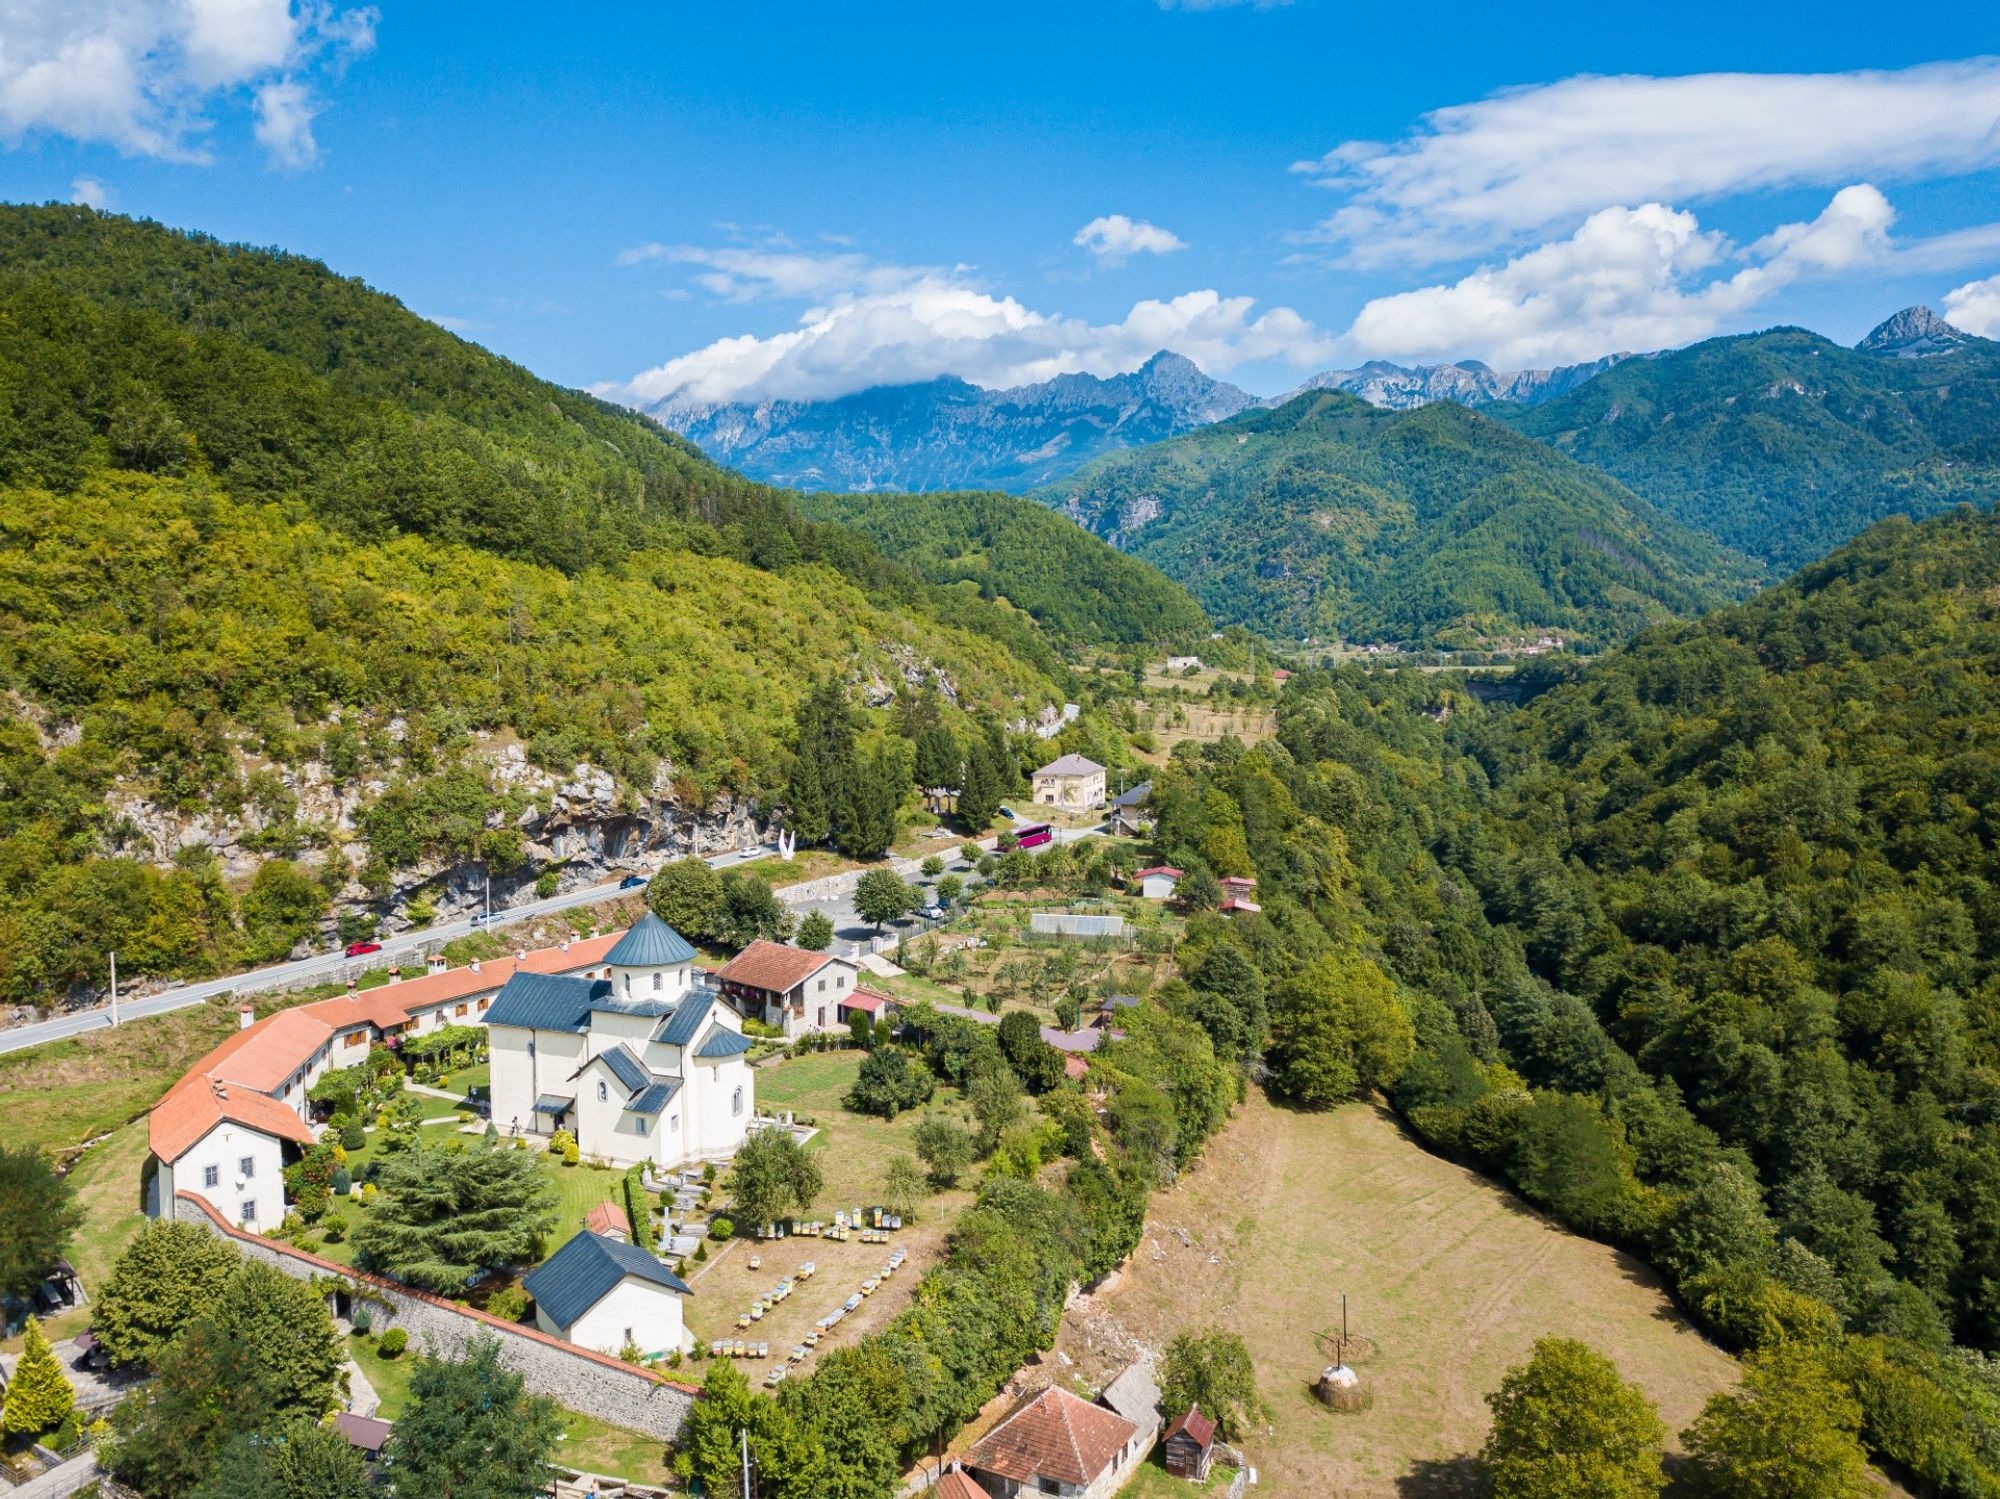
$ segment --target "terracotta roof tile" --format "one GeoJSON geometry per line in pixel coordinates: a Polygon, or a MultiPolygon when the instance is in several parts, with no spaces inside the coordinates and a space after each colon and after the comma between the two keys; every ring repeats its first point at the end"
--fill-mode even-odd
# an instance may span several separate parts
{"type": "Polygon", "coordinates": [[[1162,1441],[1169,1440],[1184,1432],[1202,1448],[1206,1449],[1211,1445],[1215,1432],[1214,1423],[1200,1413],[1197,1406],[1191,1406],[1188,1411],[1176,1418],[1163,1435],[1162,1441]]]}
{"type": "Polygon", "coordinates": [[[753,942],[717,972],[717,979],[775,993],[784,993],[811,976],[827,963],[835,960],[830,954],[803,950],[789,945],[760,939],[753,942]]]}
{"type": "Polygon", "coordinates": [[[292,1108],[253,1089],[227,1083],[196,1072],[182,1079],[154,1108],[149,1115],[149,1145],[154,1155],[164,1162],[173,1162],[225,1120],[308,1146],[314,1140],[309,1128],[292,1108]]]}
{"type": "Polygon", "coordinates": [[[611,1202],[605,1201],[588,1210],[583,1226],[592,1233],[629,1238],[630,1229],[628,1217],[624,1210],[611,1202]]]}
{"type": "Polygon", "coordinates": [[[933,1499],[989,1499],[988,1495],[970,1476],[960,1469],[955,1468],[943,1474],[932,1490],[933,1499]]]}
{"type": "Polygon", "coordinates": [[[977,1443],[965,1459],[968,1466],[1026,1484],[1041,1478],[1087,1487],[1110,1463],[1113,1457],[1137,1435],[1138,1428],[1129,1420],[1053,1385],[1022,1405],[977,1443]]]}

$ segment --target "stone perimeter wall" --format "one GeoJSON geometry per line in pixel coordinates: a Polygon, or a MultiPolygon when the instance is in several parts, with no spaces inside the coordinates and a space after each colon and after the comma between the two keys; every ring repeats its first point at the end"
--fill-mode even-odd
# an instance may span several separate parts
{"type": "Polygon", "coordinates": [[[696,1397],[696,1387],[669,1380],[606,1355],[580,1349],[525,1326],[506,1323],[485,1314],[375,1276],[367,1275],[227,1224],[201,1199],[182,1193],[175,1199],[175,1218],[206,1227],[247,1256],[263,1261],[298,1279],[335,1278],[347,1283],[354,1301],[368,1303],[378,1333],[393,1325],[405,1329],[412,1346],[438,1356],[455,1354],[476,1336],[491,1335],[501,1342],[501,1361],[522,1375],[528,1391],[549,1396],[570,1409],[673,1443],[696,1397]]]}

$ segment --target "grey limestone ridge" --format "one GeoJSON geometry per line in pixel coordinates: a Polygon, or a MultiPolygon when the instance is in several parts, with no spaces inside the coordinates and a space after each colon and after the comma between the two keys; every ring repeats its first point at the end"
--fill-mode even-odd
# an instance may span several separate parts
{"type": "Polygon", "coordinates": [[[1374,406],[1394,410],[1405,410],[1447,399],[1469,407],[1504,402],[1530,407],[1574,388],[1633,355],[1614,353],[1588,362],[1540,370],[1498,371],[1474,359],[1449,364],[1406,366],[1376,359],[1353,369],[1322,371],[1288,393],[1263,402],[1273,408],[1309,391],[1334,388],[1357,396],[1374,406]]]}
{"type": "Polygon", "coordinates": [[[1856,347],[1861,351],[1899,358],[1923,357],[1954,352],[1974,342],[1974,338],[1941,318],[1929,308],[1920,305],[1904,309],[1877,326],[1856,347]]]}
{"type": "Polygon", "coordinates": [[[1137,370],[1104,378],[1078,373],[1012,389],[985,389],[953,377],[875,388],[830,400],[708,403],[668,396],[648,413],[696,443],[707,455],[754,478],[803,489],[848,492],[994,489],[1020,493],[1066,474],[1103,452],[1156,441],[1223,420],[1256,403],[1236,386],[1212,379],[1182,355],[1160,351],[1137,370]]]}

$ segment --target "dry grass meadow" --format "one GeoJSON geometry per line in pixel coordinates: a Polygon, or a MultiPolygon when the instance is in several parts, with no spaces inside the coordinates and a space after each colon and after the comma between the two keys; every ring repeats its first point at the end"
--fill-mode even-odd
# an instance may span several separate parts
{"type": "Polygon", "coordinates": [[[1117,1370],[1140,1343],[1157,1351],[1176,1331],[1218,1324],[1242,1334],[1254,1357],[1272,1425],[1245,1445],[1267,1495],[1450,1497],[1467,1491],[1467,1455],[1477,1452],[1489,1423],[1483,1398],[1544,1334],[1580,1337],[1605,1353],[1651,1397],[1671,1431],[1683,1429],[1709,1395],[1734,1381],[1735,1364],[1682,1320],[1647,1267],[1607,1247],[1566,1233],[1490,1182],[1420,1149],[1385,1111],[1354,1105],[1327,1115],[1290,1114],[1254,1094],[1192,1173],[1155,1200],[1145,1234],[1119,1284],[1080,1305],[1067,1318],[1057,1347],[1091,1387],[1117,1370]],[[1341,1292],[1350,1295],[1351,1328],[1373,1344],[1355,1363],[1374,1401],[1366,1412],[1335,1415],[1316,1402],[1309,1387],[1332,1356],[1320,1334],[1339,1328],[1341,1292]]]}

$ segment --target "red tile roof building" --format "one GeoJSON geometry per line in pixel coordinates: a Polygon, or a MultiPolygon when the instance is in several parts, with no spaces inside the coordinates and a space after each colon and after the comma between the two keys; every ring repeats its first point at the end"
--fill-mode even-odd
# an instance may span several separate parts
{"type": "Polygon", "coordinates": [[[1140,1428],[1124,1417],[1054,1386],[1025,1401],[973,1446],[963,1462],[976,1473],[1047,1492],[1076,1493],[1092,1499],[1112,1492],[1126,1481],[1143,1457],[1140,1428]]]}
{"type": "Polygon", "coordinates": [[[371,990],[284,1009],[237,1030],[196,1063],[152,1109],[148,1123],[147,1211],[166,1215],[177,1190],[199,1193],[230,1221],[275,1227],[283,1213],[281,1175],[284,1145],[309,1146],[315,1138],[308,1122],[310,1088],[328,1071],[363,1061],[374,1045],[447,1024],[479,1024],[492,995],[516,972],[569,973],[598,965],[622,934],[612,934],[388,984],[371,990]]]}

